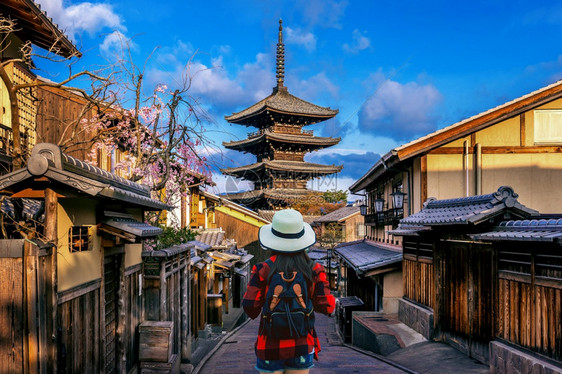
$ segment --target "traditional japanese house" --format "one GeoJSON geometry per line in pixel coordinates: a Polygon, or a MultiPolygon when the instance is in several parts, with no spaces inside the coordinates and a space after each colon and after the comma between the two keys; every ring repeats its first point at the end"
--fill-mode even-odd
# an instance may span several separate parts
{"type": "Polygon", "coordinates": [[[342,166],[316,164],[304,161],[306,153],[337,144],[340,138],[314,136],[312,131],[304,130],[303,127],[327,120],[335,116],[339,111],[315,105],[290,94],[284,84],[284,47],[281,20],[280,22],[278,38],[276,68],[277,84],[271,95],[244,110],[225,117],[228,122],[245,126],[258,128],[256,132],[249,134],[248,139],[222,143],[226,148],[253,154],[257,159],[254,164],[220,170],[225,174],[250,181],[254,184],[254,190],[245,192],[233,193],[227,196],[230,200],[255,209],[274,209],[289,206],[311,192],[307,190],[307,182],[312,179],[331,175],[340,171],[342,166]]]}
{"type": "Polygon", "coordinates": [[[37,142],[36,129],[37,105],[36,107],[37,88],[31,88],[31,95],[25,93],[21,90],[14,90],[15,85],[32,83],[38,78],[30,70],[34,63],[22,56],[22,47],[27,43],[51,52],[65,58],[81,55],[74,45],[33,0],[7,0],[0,3],[0,16],[8,18],[14,22],[13,31],[3,34],[3,42],[0,48],[0,60],[7,65],[0,67],[0,174],[11,170],[12,157],[14,153],[14,148],[19,148],[23,155],[29,155],[33,146],[37,142]]]}
{"type": "Polygon", "coordinates": [[[3,214],[3,239],[0,246],[3,250],[0,263],[6,276],[0,280],[4,291],[0,304],[6,306],[0,313],[1,338],[0,365],[2,372],[49,372],[80,371],[92,372],[111,371],[128,372],[138,367],[138,326],[144,319],[142,278],[143,270],[141,253],[143,240],[159,235],[162,230],[144,223],[144,211],[168,209],[167,205],[151,198],[148,188],[124,179],[64,154],[58,146],[42,143],[35,146],[26,167],[0,177],[0,189],[4,199],[9,199],[12,204],[11,214],[3,214]],[[33,211],[33,219],[21,219],[21,206],[30,205],[28,201],[34,201],[39,210],[33,211]],[[28,270],[22,273],[24,263],[28,270]]]}
{"type": "Polygon", "coordinates": [[[400,248],[396,246],[386,245],[367,240],[352,242],[342,243],[335,248],[335,252],[341,259],[343,263],[344,294],[348,296],[355,296],[361,299],[365,306],[364,310],[373,311],[381,311],[391,314],[398,312],[398,300],[402,297],[401,278],[402,253],[400,248]]]}
{"type": "Polygon", "coordinates": [[[430,197],[446,199],[493,193],[500,185],[510,185],[517,191],[521,202],[544,213],[556,213],[562,211],[562,189],[558,188],[562,183],[562,152],[560,152],[562,124],[562,80],[535,91],[390,150],[377,161],[368,172],[349,188],[352,193],[365,192],[367,200],[367,214],[365,218],[368,238],[381,242],[398,243],[400,238],[388,233],[396,226],[399,220],[421,210],[425,201],[430,197]]]}
{"type": "Polygon", "coordinates": [[[311,225],[315,230],[317,238],[321,245],[337,244],[341,242],[348,242],[360,240],[364,238],[364,219],[360,214],[360,210],[359,206],[346,206],[322,216],[315,218],[311,225]]]}
{"type": "MultiPolygon", "coordinates": [[[[550,299],[542,304],[541,297],[548,295],[554,303],[560,303],[559,277],[557,245],[527,242],[524,247],[512,245],[508,247],[499,243],[495,247],[488,241],[474,239],[497,238],[503,235],[498,233],[480,234],[487,233],[505,220],[538,218],[538,212],[522,205],[512,188],[503,186],[494,193],[463,198],[440,200],[429,200],[421,211],[403,219],[398,227],[392,234],[403,236],[403,264],[404,296],[399,303],[399,319],[428,338],[447,342],[461,351],[485,363],[491,362],[489,342],[499,339],[504,339],[541,353],[545,352],[555,359],[560,359],[560,349],[554,338],[561,330],[553,320],[558,312],[550,307],[550,299]],[[519,334],[526,334],[531,323],[536,337],[532,344],[521,339],[519,334]],[[532,253],[540,254],[533,268],[530,268],[532,253]],[[532,313],[526,303],[532,301],[539,300],[532,313]],[[536,283],[530,283],[534,276],[536,283]],[[545,283],[540,282],[545,275],[545,283]]],[[[506,234],[509,239],[517,234],[506,234]]]]}
{"type": "Polygon", "coordinates": [[[492,244],[495,257],[494,267],[497,272],[495,298],[492,313],[494,317],[493,335],[494,340],[490,342],[490,370],[497,373],[523,372],[522,368],[533,368],[538,371],[562,373],[562,219],[559,215],[554,217],[536,219],[504,221],[493,227],[491,231],[470,235],[473,239],[492,244]],[[554,366],[548,360],[554,360],[554,366]]]}

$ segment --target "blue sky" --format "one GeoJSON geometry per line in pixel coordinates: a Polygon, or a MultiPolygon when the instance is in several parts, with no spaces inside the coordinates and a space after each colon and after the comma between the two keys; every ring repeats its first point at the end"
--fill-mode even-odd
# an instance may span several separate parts
{"type": "MultiPolygon", "coordinates": [[[[243,109],[270,94],[275,82],[275,51],[279,18],[283,18],[286,56],[285,83],[291,93],[316,104],[340,109],[336,119],[309,127],[318,135],[343,137],[338,145],[306,156],[308,161],[344,165],[336,184],[332,183],[326,188],[345,189],[368,170],[380,155],[403,143],[525,94],[562,78],[562,3],[549,1],[475,1],[467,2],[435,1],[355,1],[317,0],[299,1],[263,0],[231,1],[217,0],[208,2],[124,0],[86,2],[54,0],[36,0],[81,49],[84,55],[75,68],[96,66],[113,55],[122,40],[129,40],[135,62],[141,66],[154,49],[158,47],[147,67],[146,76],[151,84],[165,83],[172,87],[186,63],[192,59],[191,71],[197,72],[191,91],[192,96],[199,99],[215,121],[207,127],[210,135],[219,146],[223,141],[245,138],[249,129],[226,123],[224,116],[243,109]]],[[[243,165],[253,161],[253,157],[226,150],[223,157],[213,158],[217,166],[243,165]]],[[[217,176],[218,186],[214,192],[224,192],[224,179],[217,176]]]]}

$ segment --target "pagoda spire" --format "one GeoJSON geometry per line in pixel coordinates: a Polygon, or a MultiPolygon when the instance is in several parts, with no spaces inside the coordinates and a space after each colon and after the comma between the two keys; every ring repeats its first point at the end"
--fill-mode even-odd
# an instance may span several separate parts
{"type": "Polygon", "coordinates": [[[284,65],[285,61],[284,51],[283,36],[282,19],[280,19],[279,22],[278,41],[277,46],[276,67],[277,89],[284,87],[284,65]]]}

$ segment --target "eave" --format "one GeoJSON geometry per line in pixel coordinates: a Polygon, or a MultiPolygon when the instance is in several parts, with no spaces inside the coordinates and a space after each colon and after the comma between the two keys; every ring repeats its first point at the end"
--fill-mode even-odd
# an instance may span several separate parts
{"type": "Polygon", "coordinates": [[[226,148],[243,151],[253,147],[261,147],[263,143],[268,141],[282,143],[286,143],[308,145],[312,149],[319,149],[337,144],[341,141],[341,138],[308,136],[308,135],[279,134],[271,132],[267,132],[260,135],[237,141],[223,142],[223,146],[226,148]]]}
{"type": "Polygon", "coordinates": [[[17,21],[15,34],[24,41],[28,40],[39,47],[59,55],[67,58],[73,56],[81,57],[81,54],[74,45],[45,12],[40,10],[40,6],[32,0],[3,0],[0,4],[0,13],[8,16],[17,21]]]}
{"type": "Polygon", "coordinates": [[[562,80],[545,87],[486,111],[415,140],[414,141],[398,147],[393,150],[401,161],[422,154],[426,153],[438,147],[505,120],[542,105],[558,98],[562,97],[562,80]]]}
{"type": "Polygon", "coordinates": [[[263,170],[282,171],[290,171],[302,173],[313,173],[317,175],[327,175],[336,173],[342,170],[343,166],[327,165],[317,164],[304,162],[288,161],[265,161],[259,162],[250,165],[233,168],[221,169],[219,170],[224,174],[237,176],[236,175],[244,174],[250,171],[253,172],[258,172],[263,170]]]}

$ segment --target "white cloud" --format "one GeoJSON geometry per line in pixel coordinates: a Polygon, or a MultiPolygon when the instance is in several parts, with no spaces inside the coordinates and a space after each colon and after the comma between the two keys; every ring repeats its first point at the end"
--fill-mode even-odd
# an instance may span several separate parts
{"type": "Polygon", "coordinates": [[[315,50],[316,46],[317,39],[315,35],[310,32],[300,29],[295,29],[288,27],[285,28],[286,34],[286,40],[287,44],[291,44],[302,45],[306,50],[311,51],[315,50]]]}
{"type": "Polygon", "coordinates": [[[106,35],[102,43],[100,44],[99,49],[103,56],[111,60],[119,60],[122,56],[124,51],[128,48],[135,50],[138,46],[129,38],[123,34],[119,31],[115,31],[107,35],[106,35]]]}
{"type": "Polygon", "coordinates": [[[274,60],[271,55],[261,53],[257,55],[254,62],[245,64],[234,76],[229,76],[224,64],[222,56],[212,59],[211,63],[205,63],[188,53],[187,49],[182,51],[179,47],[165,52],[165,58],[156,57],[156,65],[147,71],[147,81],[152,85],[164,83],[172,87],[182,86],[187,79],[191,78],[190,95],[196,98],[201,97],[204,103],[211,105],[215,108],[231,109],[243,105],[248,105],[269,95],[275,82],[272,66],[274,60]],[[192,59],[191,65],[186,64],[192,59]]]}
{"type": "Polygon", "coordinates": [[[342,47],[345,52],[355,54],[370,47],[370,39],[362,34],[359,30],[355,29],[352,34],[353,41],[351,44],[345,43],[342,47]]]}
{"type": "Polygon", "coordinates": [[[104,3],[98,3],[84,2],[76,5],[72,5],[65,7],[62,0],[36,0],[47,13],[71,39],[75,39],[77,34],[85,32],[91,35],[107,28],[114,30],[126,31],[126,29],[120,16],[114,12],[113,8],[110,4],[104,3]]]}
{"type": "Polygon", "coordinates": [[[399,140],[410,139],[414,136],[424,134],[436,129],[436,120],[432,115],[433,110],[442,99],[440,92],[431,84],[423,85],[413,82],[403,84],[387,79],[382,81],[375,92],[363,105],[359,113],[359,128],[366,132],[373,132],[399,140]]]}
{"type": "Polygon", "coordinates": [[[289,86],[291,87],[291,91],[298,92],[298,96],[307,100],[312,100],[316,98],[321,94],[327,94],[334,98],[338,98],[339,87],[332,82],[325,74],[323,71],[307,79],[289,82],[289,86]]]}

